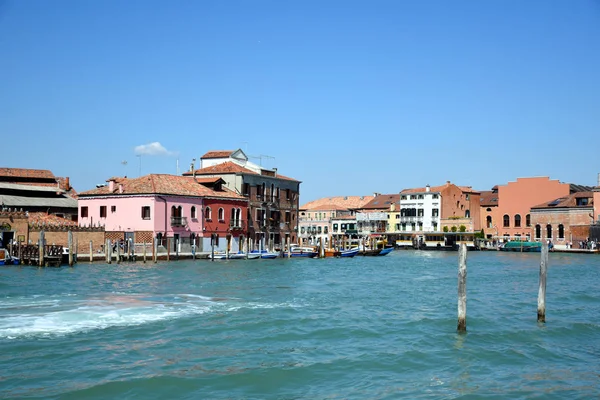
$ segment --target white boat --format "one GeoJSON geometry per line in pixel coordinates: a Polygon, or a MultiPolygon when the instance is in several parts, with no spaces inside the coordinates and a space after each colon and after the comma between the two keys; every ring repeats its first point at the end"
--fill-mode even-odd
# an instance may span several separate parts
{"type": "Polygon", "coordinates": [[[260,250],[252,250],[250,254],[254,255],[263,259],[274,259],[279,257],[279,253],[275,252],[270,252],[266,250],[258,251],[260,250]]]}

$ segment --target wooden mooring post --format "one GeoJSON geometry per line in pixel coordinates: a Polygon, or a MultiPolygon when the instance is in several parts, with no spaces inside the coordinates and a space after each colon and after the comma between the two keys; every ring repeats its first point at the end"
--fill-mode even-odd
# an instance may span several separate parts
{"type": "Polygon", "coordinates": [[[158,240],[157,242],[156,238],[153,238],[152,246],[153,252],[153,262],[156,263],[157,263],[158,254],[158,240]]]}
{"type": "Polygon", "coordinates": [[[460,244],[458,258],[459,258],[458,275],[458,321],[457,328],[458,332],[466,332],[466,294],[467,272],[467,249],[466,244],[460,244]]]}
{"type": "Polygon", "coordinates": [[[167,237],[166,239],[167,255],[167,261],[170,261],[170,245],[171,243],[170,238],[167,237]]]}
{"type": "Polygon", "coordinates": [[[89,260],[91,264],[93,261],[93,242],[94,241],[90,240],[89,253],[90,257],[89,260]]]}
{"type": "Polygon", "coordinates": [[[72,267],[74,263],[73,260],[73,234],[71,230],[69,230],[68,233],[68,264],[71,268],[72,267]]]}
{"type": "Polygon", "coordinates": [[[545,301],[546,295],[546,284],[548,261],[548,243],[544,240],[542,244],[540,265],[539,280],[538,302],[537,317],[537,321],[544,323],[546,322],[546,317],[545,319],[546,311],[545,301]]]}
{"type": "Polygon", "coordinates": [[[106,258],[106,262],[107,264],[111,264],[112,260],[112,254],[111,256],[112,249],[111,240],[109,239],[106,240],[105,254],[106,258]]]}
{"type": "Polygon", "coordinates": [[[143,245],[143,263],[146,263],[147,253],[146,247],[146,243],[144,240],[143,245]]]}
{"type": "Polygon", "coordinates": [[[43,230],[39,232],[41,233],[40,234],[38,242],[38,249],[39,251],[38,256],[39,258],[38,263],[39,267],[40,267],[44,266],[45,246],[44,247],[45,241],[45,235],[43,230]]]}

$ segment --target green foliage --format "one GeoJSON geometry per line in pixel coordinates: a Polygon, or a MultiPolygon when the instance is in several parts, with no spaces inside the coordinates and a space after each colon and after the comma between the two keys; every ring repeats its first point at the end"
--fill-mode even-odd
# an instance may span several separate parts
{"type": "Polygon", "coordinates": [[[485,238],[485,234],[483,228],[480,232],[476,232],[474,235],[475,239],[476,238],[484,239],[485,238]]]}
{"type": "Polygon", "coordinates": [[[466,232],[466,226],[464,225],[460,225],[459,230],[461,232],[466,232]]]}
{"type": "Polygon", "coordinates": [[[443,232],[448,232],[449,230],[447,226],[444,226],[443,228],[443,232]]]}
{"type": "Polygon", "coordinates": [[[456,232],[457,231],[457,227],[456,226],[452,226],[451,229],[452,232],[456,232]]]}

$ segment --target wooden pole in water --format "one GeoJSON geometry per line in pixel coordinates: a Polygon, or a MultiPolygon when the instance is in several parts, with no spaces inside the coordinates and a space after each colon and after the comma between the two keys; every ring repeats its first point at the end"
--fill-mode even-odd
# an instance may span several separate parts
{"type": "Polygon", "coordinates": [[[78,250],[78,239],[79,238],[75,237],[75,241],[74,256],[74,260],[75,264],[77,262],[78,250]]]}
{"type": "Polygon", "coordinates": [[[214,255],[215,239],[215,235],[213,234],[211,234],[211,261],[214,261],[214,255]]]}
{"type": "Polygon", "coordinates": [[[39,265],[40,267],[44,266],[44,252],[45,254],[44,247],[44,231],[42,230],[39,235],[38,246],[39,254],[38,252],[39,261],[38,259],[39,265]]]}
{"type": "Polygon", "coordinates": [[[71,230],[69,230],[68,233],[68,264],[71,268],[73,265],[73,235],[71,230]]]}
{"type": "Polygon", "coordinates": [[[106,238],[104,252],[105,257],[105,261],[108,265],[110,263],[109,252],[110,244],[110,240],[106,238]]]}
{"type": "Polygon", "coordinates": [[[90,257],[89,260],[91,264],[93,261],[93,242],[94,241],[90,240],[89,253],[90,257]]]}
{"type": "Polygon", "coordinates": [[[170,261],[170,238],[167,237],[166,241],[167,249],[167,261],[170,261]]]}
{"type": "Polygon", "coordinates": [[[546,310],[545,302],[546,294],[546,282],[548,262],[548,243],[545,241],[542,242],[541,257],[540,266],[539,281],[538,302],[537,321],[544,323],[546,322],[545,318],[546,310]]]}
{"type": "Polygon", "coordinates": [[[173,240],[175,240],[175,246],[176,260],[179,260],[179,240],[181,239],[177,238],[173,240]]]}
{"type": "Polygon", "coordinates": [[[291,256],[291,239],[289,236],[286,238],[287,242],[287,258],[290,258],[291,256]]]}
{"type": "Polygon", "coordinates": [[[120,263],[121,259],[120,248],[120,244],[121,244],[118,240],[116,243],[116,262],[117,264],[120,263]]]}
{"type": "Polygon", "coordinates": [[[158,250],[157,248],[158,244],[155,238],[153,236],[152,242],[153,260],[154,263],[157,263],[157,259],[158,255],[157,256],[158,250]]]}
{"type": "Polygon", "coordinates": [[[459,248],[459,257],[458,280],[458,323],[457,328],[458,332],[466,332],[466,292],[467,270],[467,249],[466,244],[462,243],[459,248]]]}
{"type": "Polygon", "coordinates": [[[146,243],[144,240],[143,245],[143,263],[146,263],[147,254],[146,243]]]}
{"type": "Polygon", "coordinates": [[[107,263],[110,264],[112,263],[112,242],[109,238],[107,241],[107,248],[106,252],[107,256],[107,263]]]}

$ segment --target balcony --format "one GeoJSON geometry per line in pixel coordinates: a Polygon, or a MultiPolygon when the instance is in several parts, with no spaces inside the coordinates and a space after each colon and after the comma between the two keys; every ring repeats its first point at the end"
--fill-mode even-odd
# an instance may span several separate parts
{"type": "Polygon", "coordinates": [[[231,220],[229,226],[230,230],[234,231],[237,230],[245,230],[246,228],[246,221],[240,220],[231,220]]]}
{"type": "Polygon", "coordinates": [[[171,226],[176,227],[180,227],[187,226],[187,217],[171,217],[171,226]]]}

